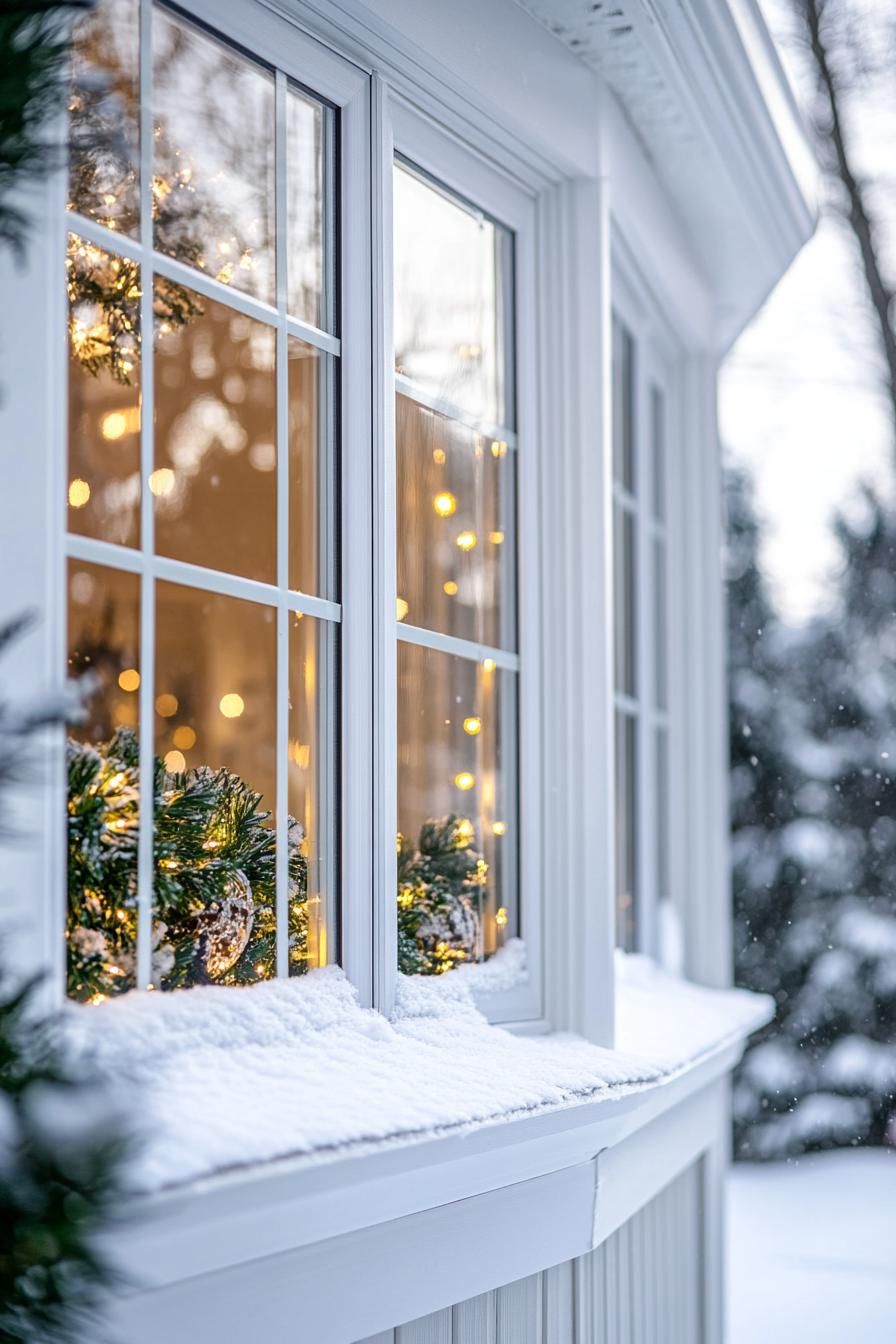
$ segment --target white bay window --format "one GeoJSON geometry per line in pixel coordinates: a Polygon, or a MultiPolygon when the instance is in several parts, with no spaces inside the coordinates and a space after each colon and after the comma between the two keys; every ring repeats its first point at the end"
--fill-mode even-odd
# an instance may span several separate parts
{"type": "Polygon", "coordinates": [[[438,1338],[602,1338],[654,1317],[631,1286],[685,1280],[710,1344],[718,1340],[719,1181],[726,1146],[724,1076],[765,1005],[685,984],[613,948],[658,954],[665,905],[680,913],[687,968],[709,985],[727,982],[724,748],[715,377],[718,354],[764,297],[807,230],[798,180],[752,72],[765,47],[737,36],[752,6],[686,4],[679,23],[647,24],[634,0],[579,20],[558,0],[179,0],[104,0],[75,20],[68,163],[36,188],[27,267],[0,256],[9,321],[2,334],[0,425],[7,444],[0,533],[8,550],[3,615],[38,607],[45,618],[9,657],[23,683],[57,687],[67,670],[83,680],[84,712],[45,742],[38,787],[16,798],[24,841],[8,855],[14,954],[25,971],[50,966],[48,984],[116,1077],[143,1091],[153,1122],[133,1169],[135,1204],[155,1211],[117,1246],[136,1290],[122,1299],[122,1339],[265,1338],[338,1344],[438,1338]],[[629,1317],[610,1323],[610,1265],[629,1317]]]}

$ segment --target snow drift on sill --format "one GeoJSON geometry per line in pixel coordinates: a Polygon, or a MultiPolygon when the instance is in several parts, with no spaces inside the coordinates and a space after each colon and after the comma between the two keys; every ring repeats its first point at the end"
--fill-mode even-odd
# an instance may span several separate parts
{"type": "Polygon", "coordinates": [[[149,1192],[190,1182],[223,1171],[290,1156],[321,1154],[353,1145],[408,1140],[620,1093],[659,1081],[727,1039],[751,1029],[764,1017],[764,1001],[746,991],[708,991],[669,977],[642,957],[624,957],[619,960],[617,1007],[618,1050],[608,1050],[571,1035],[520,1037],[489,1024],[477,1009],[462,975],[401,978],[393,1020],[359,1006],[355,991],[337,967],[316,970],[299,979],[267,982],[241,990],[210,986],[168,995],[136,992],[96,1007],[72,1005],[66,1010],[73,1047],[93,1053],[109,1079],[131,1097],[144,1145],[129,1174],[134,1191],[149,1192]]]}

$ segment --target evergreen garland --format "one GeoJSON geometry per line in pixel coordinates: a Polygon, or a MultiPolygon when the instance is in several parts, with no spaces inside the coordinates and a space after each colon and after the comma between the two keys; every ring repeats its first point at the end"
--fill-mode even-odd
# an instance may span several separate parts
{"type": "MultiPolygon", "coordinates": [[[[172,775],[157,756],[154,776],[152,976],[156,988],[171,989],[205,983],[248,984],[273,974],[275,965],[275,833],[269,825],[270,813],[259,810],[260,797],[228,770],[203,767],[172,775]]],[[[139,817],[138,741],[132,729],[121,728],[107,744],[68,743],[68,983],[70,996],[87,1002],[126,991],[136,984],[137,907],[136,902],[139,817]]],[[[307,862],[301,851],[303,836],[301,826],[290,818],[288,868],[289,885],[288,928],[290,972],[301,973],[307,965],[307,862]]]]}
{"type": "Polygon", "coordinates": [[[464,962],[477,960],[481,947],[481,903],[488,872],[487,864],[475,847],[475,830],[469,819],[450,814],[444,818],[427,820],[421,828],[417,849],[413,848],[402,836],[398,836],[398,969],[405,974],[440,974],[464,962]]]}

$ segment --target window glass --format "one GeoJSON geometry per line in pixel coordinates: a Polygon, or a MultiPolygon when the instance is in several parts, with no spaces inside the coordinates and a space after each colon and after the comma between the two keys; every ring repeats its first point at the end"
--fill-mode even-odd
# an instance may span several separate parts
{"type": "Polygon", "coordinates": [[[511,282],[511,240],[506,231],[399,164],[394,172],[396,368],[402,374],[396,403],[399,885],[398,894],[399,968],[407,973],[439,973],[493,955],[519,927],[518,882],[516,580],[516,442],[510,427],[500,428],[513,371],[505,305],[511,282]]]}
{"type": "Polygon", "coordinates": [[[516,731],[515,676],[492,665],[401,642],[398,655],[399,871],[399,965],[407,973],[437,973],[493,953],[517,927],[512,885],[516,841],[512,773],[507,760],[516,731]]]}
{"type": "Polygon", "coordinates": [[[504,648],[515,648],[515,584],[514,580],[515,456],[504,441],[483,434],[415,402],[411,397],[399,395],[396,401],[398,525],[397,577],[399,598],[408,606],[402,617],[409,624],[504,648]]]}
{"type": "Polygon", "coordinates": [[[615,737],[616,883],[617,941],[625,948],[654,952],[651,940],[656,903],[669,895],[669,740],[667,486],[666,400],[658,383],[645,376],[655,356],[648,340],[641,349],[623,320],[614,313],[612,346],[614,547],[614,611],[616,732],[615,737]]]}
{"type": "Polygon", "coordinates": [[[426,395],[461,409],[466,415],[493,426],[512,423],[512,409],[509,404],[510,368],[504,330],[510,320],[510,238],[505,230],[408,168],[399,165],[394,173],[395,368],[426,395]]]}
{"type": "MultiPolygon", "coordinates": [[[[236,985],[303,971],[335,956],[338,599],[335,388],[338,358],[318,324],[334,261],[322,222],[332,217],[324,183],[334,181],[332,109],[157,5],[151,14],[153,81],[142,102],[152,126],[153,173],[120,172],[113,185],[111,160],[98,163],[110,188],[99,212],[80,165],[69,249],[68,665],[85,695],[85,716],[71,726],[69,748],[69,993],[93,1003],[135,986],[165,990],[207,983],[236,985]],[[274,222],[277,199],[288,203],[288,275],[275,276],[274,222]],[[123,257],[113,236],[140,218],[141,206],[154,231],[123,257]],[[283,181],[276,181],[275,142],[289,147],[283,181]],[[152,326],[152,358],[141,359],[141,340],[152,326]],[[186,282],[171,258],[192,268],[198,288],[186,282]]],[[[137,6],[121,5],[134,20],[133,37],[114,0],[104,0],[77,28],[73,138],[88,138],[96,112],[77,91],[94,87],[93,59],[111,66],[110,45],[139,69],[137,6]]]]}
{"type": "Polygon", "coordinates": [[[286,97],[287,215],[287,253],[288,309],[290,314],[314,326],[329,326],[324,315],[324,286],[326,277],[323,265],[323,238],[325,197],[323,175],[325,165],[323,140],[326,122],[321,105],[290,86],[286,97]]]}
{"type": "Polygon", "coordinates": [[[140,264],[114,255],[75,234],[69,234],[66,263],[69,306],[68,527],[73,533],[131,547],[140,545],[140,439],[141,417],[140,264]]]}
{"type": "Polygon", "coordinates": [[[98,6],[76,23],[71,58],[72,84],[69,105],[72,121],[69,151],[69,208],[112,229],[133,236],[139,232],[139,0],[118,0],[98,6]]]}
{"type": "Polygon", "coordinates": [[[275,299],[275,203],[274,180],[275,136],[274,80],[272,74],[236,51],[163,9],[153,9],[153,235],[157,250],[271,304],[275,299]]]}

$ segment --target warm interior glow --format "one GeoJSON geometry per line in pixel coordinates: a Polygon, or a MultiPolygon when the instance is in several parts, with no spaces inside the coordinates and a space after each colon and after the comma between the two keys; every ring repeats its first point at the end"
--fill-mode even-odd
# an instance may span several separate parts
{"type": "Polygon", "coordinates": [[[408,613],[409,608],[409,604],[404,598],[398,597],[396,600],[396,615],[399,622],[403,621],[408,613]]]}
{"type": "Polygon", "coordinates": [[[196,733],[193,728],[188,725],[181,725],[174,731],[172,739],[175,747],[185,751],[190,749],[195,745],[196,739],[196,733]]]}
{"type": "Polygon", "coordinates": [[[177,698],[174,694],[165,692],[158,695],[155,704],[156,712],[162,717],[171,717],[177,713],[179,703],[177,698]]]}
{"type": "Polygon", "coordinates": [[[490,673],[495,671],[497,665],[496,661],[492,658],[489,657],[484,659],[482,664],[484,672],[490,673]]]}
{"type": "Polygon", "coordinates": [[[493,833],[497,836],[503,836],[506,832],[507,828],[505,822],[499,820],[494,822],[492,827],[493,833]]]}
{"type": "Polygon", "coordinates": [[[243,698],[237,692],[231,692],[222,696],[219,702],[219,709],[222,715],[227,718],[235,718],[239,717],[243,714],[245,706],[243,698]]]}
{"type": "Polygon", "coordinates": [[[502,544],[505,538],[503,531],[497,530],[490,532],[489,539],[493,544],[498,545],[502,544]]]}
{"type": "Polygon", "coordinates": [[[455,596],[458,592],[458,584],[452,580],[448,580],[443,585],[443,590],[447,596],[455,596]]]}
{"type": "Polygon", "coordinates": [[[186,764],[184,755],[179,750],[171,750],[166,754],[164,759],[166,770],[172,773],[181,773],[185,770],[186,764]]]}
{"type": "Polygon", "coordinates": [[[457,505],[456,497],[450,492],[444,491],[437,494],[434,498],[433,503],[433,507],[436,513],[441,517],[449,517],[455,513],[457,505]]]}
{"type": "Polygon", "coordinates": [[[68,493],[68,501],[70,506],[74,508],[79,508],[84,506],[89,501],[91,494],[91,490],[87,481],[77,478],[70,482],[68,493]]]}
{"type": "Polygon", "coordinates": [[[140,675],[136,668],[126,668],[118,675],[118,683],[120,688],[124,691],[129,692],[133,692],[137,691],[140,685],[140,675]]]}
{"type": "Polygon", "coordinates": [[[498,926],[503,928],[508,924],[508,913],[506,908],[502,906],[497,911],[495,917],[495,921],[498,926]]]}
{"type": "Polygon", "coordinates": [[[482,726],[481,719],[477,716],[469,716],[464,719],[463,726],[465,732],[471,736],[475,736],[479,734],[482,726]]]}
{"type": "Polygon", "coordinates": [[[454,776],[454,782],[457,788],[463,791],[468,791],[474,787],[475,783],[475,777],[470,771],[461,771],[454,776]]]}
{"type": "Polygon", "coordinates": [[[508,449],[508,444],[504,441],[497,440],[492,442],[491,447],[491,454],[496,459],[505,457],[508,449]]]}
{"type": "Polygon", "coordinates": [[[107,441],[115,441],[123,437],[127,434],[137,432],[140,427],[140,409],[138,405],[121,410],[110,411],[103,416],[101,422],[101,434],[107,441]]]}
{"type": "Polygon", "coordinates": [[[476,533],[470,530],[465,530],[459,534],[456,540],[457,547],[464,551],[468,552],[475,548],[477,544],[477,538],[476,533]]]}
{"type": "Polygon", "coordinates": [[[158,497],[166,496],[173,490],[176,482],[175,473],[171,468],[163,467],[152,472],[149,477],[149,486],[152,493],[158,497]]]}

